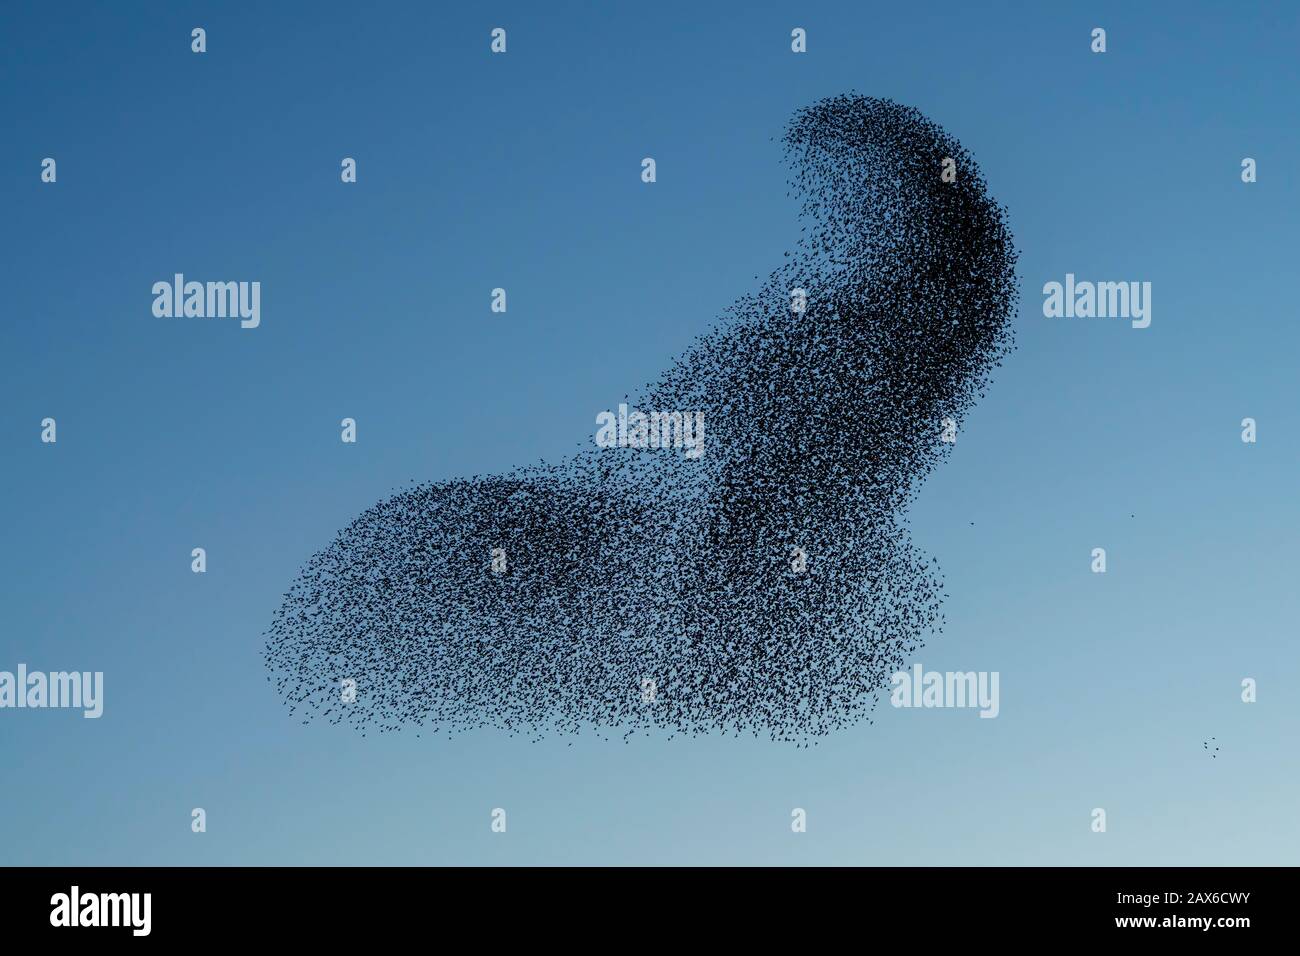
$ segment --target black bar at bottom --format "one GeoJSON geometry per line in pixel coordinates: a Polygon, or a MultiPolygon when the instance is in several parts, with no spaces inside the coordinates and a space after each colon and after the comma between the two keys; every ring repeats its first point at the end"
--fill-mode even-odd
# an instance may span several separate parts
{"type": "Polygon", "coordinates": [[[609,945],[665,945],[714,940],[733,945],[750,940],[763,944],[845,937],[865,944],[961,938],[972,944],[1048,937],[1188,941],[1192,936],[1227,944],[1256,935],[1292,937],[1294,868],[1154,868],[500,869],[332,868],[0,868],[0,931],[6,941],[101,943],[268,941],[372,948],[436,931],[441,945],[462,948],[514,940],[534,946],[568,945],[581,941],[609,945]]]}

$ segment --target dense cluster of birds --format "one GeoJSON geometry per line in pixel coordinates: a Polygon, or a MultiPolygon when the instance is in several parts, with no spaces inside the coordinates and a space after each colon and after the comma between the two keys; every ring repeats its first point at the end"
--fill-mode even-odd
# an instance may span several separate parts
{"type": "Polygon", "coordinates": [[[694,459],[673,448],[587,447],[562,463],[523,467],[504,475],[409,486],[364,512],[306,564],[273,618],[264,652],[271,680],[293,712],[384,732],[410,726],[445,732],[492,726],[513,733],[751,733],[803,745],[870,716],[879,691],[942,624],[939,570],[910,544],[905,515],[921,480],[951,449],[942,432],[957,427],[1012,347],[1016,255],[1003,209],[990,198],[976,164],[955,140],[916,110],[882,99],[846,93],[797,111],[782,138],[803,223],[799,242],[757,290],[739,299],[654,383],[627,401],[635,409],[704,412],[704,454],[694,459]],[[807,294],[801,311],[792,290],[807,294]]]}

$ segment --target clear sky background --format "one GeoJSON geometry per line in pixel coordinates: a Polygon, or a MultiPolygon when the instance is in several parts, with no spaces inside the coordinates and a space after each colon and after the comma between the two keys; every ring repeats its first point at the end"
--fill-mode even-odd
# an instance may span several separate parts
{"type": "Polygon", "coordinates": [[[0,11],[0,227],[5,279],[0,340],[0,669],[103,670],[106,712],[97,722],[72,711],[0,710],[0,864],[454,863],[1294,864],[1300,860],[1300,649],[1297,644],[1296,165],[1299,16],[1289,4],[945,3],[342,4],[7,2],[0,11]],[[289,718],[261,664],[264,631],[299,566],[357,514],[405,482],[489,473],[567,454],[592,434],[595,414],[646,382],[790,247],[798,228],[776,140],[796,108],[849,89],[914,105],[962,140],[1007,209],[1022,259],[1018,346],[911,510],[916,544],[938,559],[947,584],[946,630],[916,658],[928,669],[1000,671],[1001,712],[891,709],[806,751],[764,740],[552,737],[369,735],[289,718]],[[153,317],[151,285],[178,272],[197,279],[262,281],[262,326],[153,317]],[[1065,277],[1152,282],[1152,322],[1043,318],[1041,287],[1065,277]],[[489,54],[489,30],[507,28],[508,54],[489,54]],[[494,286],[508,288],[509,313],[489,312],[494,286]],[[341,418],[358,420],[358,444],[339,442],[341,418]],[[207,548],[209,572],[190,573],[191,548],[207,548]],[[357,158],[359,182],[340,183],[342,157],[357,158]],[[641,157],[657,159],[658,183],[640,182],[641,157]],[[1109,572],[1090,573],[1092,548],[1107,548],[1109,572]],[[793,27],[808,30],[808,53],[789,52],[793,27]],[[508,810],[508,833],[490,832],[491,808],[508,810]],[[44,417],[58,419],[58,444],[40,443],[44,417]],[[207,28],[208,53],[189,51],[194,26],[207,28]],[[791,833],[791,808],[807,809],[808,833],[791,833]],[[1095,26],[1108,30],[1108,53],[1089,52],[1095,26]],[[45,156],[58,160],[58,183],[39,182],[45,156]],[[1258,183],[1242,184],[1240,161],[1257,159],[1258,183]],[[1258,680],[1258,703],[1240,702],[1244,677],[1258,680]],[[192,807],[207,810],[207,833],[190,832],[192,807]],[[1090,831],[1092,808],[1107,809],[1108,832],[1090,831]],[[1239,439],[1246,416],[1258,420],[1257,444],[1239,439]]]}

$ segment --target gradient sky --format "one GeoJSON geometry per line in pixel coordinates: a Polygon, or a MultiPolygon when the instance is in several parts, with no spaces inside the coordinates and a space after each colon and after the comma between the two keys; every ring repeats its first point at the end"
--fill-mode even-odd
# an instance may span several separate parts
{"type": "Polygon", "coordinates": [[[92,722],[71,711],[0,710],[0,863],[13,864],[773,864],[1295,864],[1300,856],[1295,549],[1296,425],[1297,15],[1278,4],[963,4],[492,4],[128,4],[7,2],[0,11],[0,200],[6,292],[0,365],[1,668],[105,671],[105,716],[92,722]],[[916,658],[928,669],[1000,671],[1001,714],[889,708],[808,750],[749,738],[513,740],[500,733],[377,736],[290,719],[262,667],[263,630],[301,564],[356,515],[404,482],[488,473],[567,454],[592,435],[594,415],[648,380],[791,246],[797,227],[776,140],[794,109],[849,89],[914,105],[963,141],[1007,211],[1022,258],[1018,346],[910,511],[916,544],[937,558],[946,580],[945,631],[916,658]],[[173,275],[262,281],[262,327],[152,317],[150,287],[173,275]],[[1153,324],[1042,317],[1042,285],[1065,276],[1152,282],[1153,324]],[[487,52],[493,26],[510,31],[506,56],[487,52]],[[359,183],[339,183],[341,157],[358,159],[359,183]],[[493,286],[509,289],[508,314],[488,311],[493,286]],[[58,445],[39,442],[43,417],[58,419],[58,445]],[[358,420],[358,444],[338,441],[343,416],[358,420]],[[808,810],[808,833],[790,833],[790,808],[808,810]],[[808,30],[808,54],[790,53],[792,27],[808,30]],[[209,572],[190,573],[190,550],[207,548],[209,572]],[[192,27],[207,28],[208,53],[190,53],[192,27]],[[1092,548],[1107,548],[1109,572],[1090,573],[1092,548]],[[39,182],[43,157],[57,158],[58,183],[39,182]],[[1258,703],[1240,702],[1241,678],[1258,680],[1258,703]],[[1094,26],[1108,30],[1108,53],[1089,52],[1094,26]],[[1090,832],[1091,808],[1107,809],[1108,833],[1090,832]],[[190,832],[190,808],[207,810],[208,832],[190,832]],[[488,829],[496,806],[510,814],[505,836],[488,829]],[[1244,156],[1258,160],[1258,183],[1240,182],[1244,156]],[[639,181],[645,155],[657,159],[658,183],[639,181]],[[1239,440],[1245,416],[1258,420],[1258,443],[1239,440]]]}

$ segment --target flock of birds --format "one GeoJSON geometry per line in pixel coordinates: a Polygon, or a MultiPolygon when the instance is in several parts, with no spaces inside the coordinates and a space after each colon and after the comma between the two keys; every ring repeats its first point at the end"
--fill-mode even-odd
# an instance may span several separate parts
{"type": "Polygon", "coordinates": [[[704,412],[705,452],[694,460],[673,449],[585,448],[568,459],[498,475],[412,485],[366,510],[307,562],[283,599],[266,635],[268,677],[294,713],[381,732],[409,727],[446,733],[489,726],[513,734],[750,733],[802,745],[869,717],[881,688],[942,625],[939,569],[910,543],[905,513],[922,480],[951,449],[941,434],[959,424],[1012,347],[1016,254],[1003,209],[989,197],[976,163],[950,135],[915,110],[889,101],[849,93],[816,102],[796,113],[782,138],[803,225],[798,243],[757,289],[741,297],[652,384],[627,400],[633,408],[704,412]],[[803,310],[794,307],[793,289],[807,294],[803,310]],[[355,695],[340,694],[343,681],[355,681],[355,695]]]}

